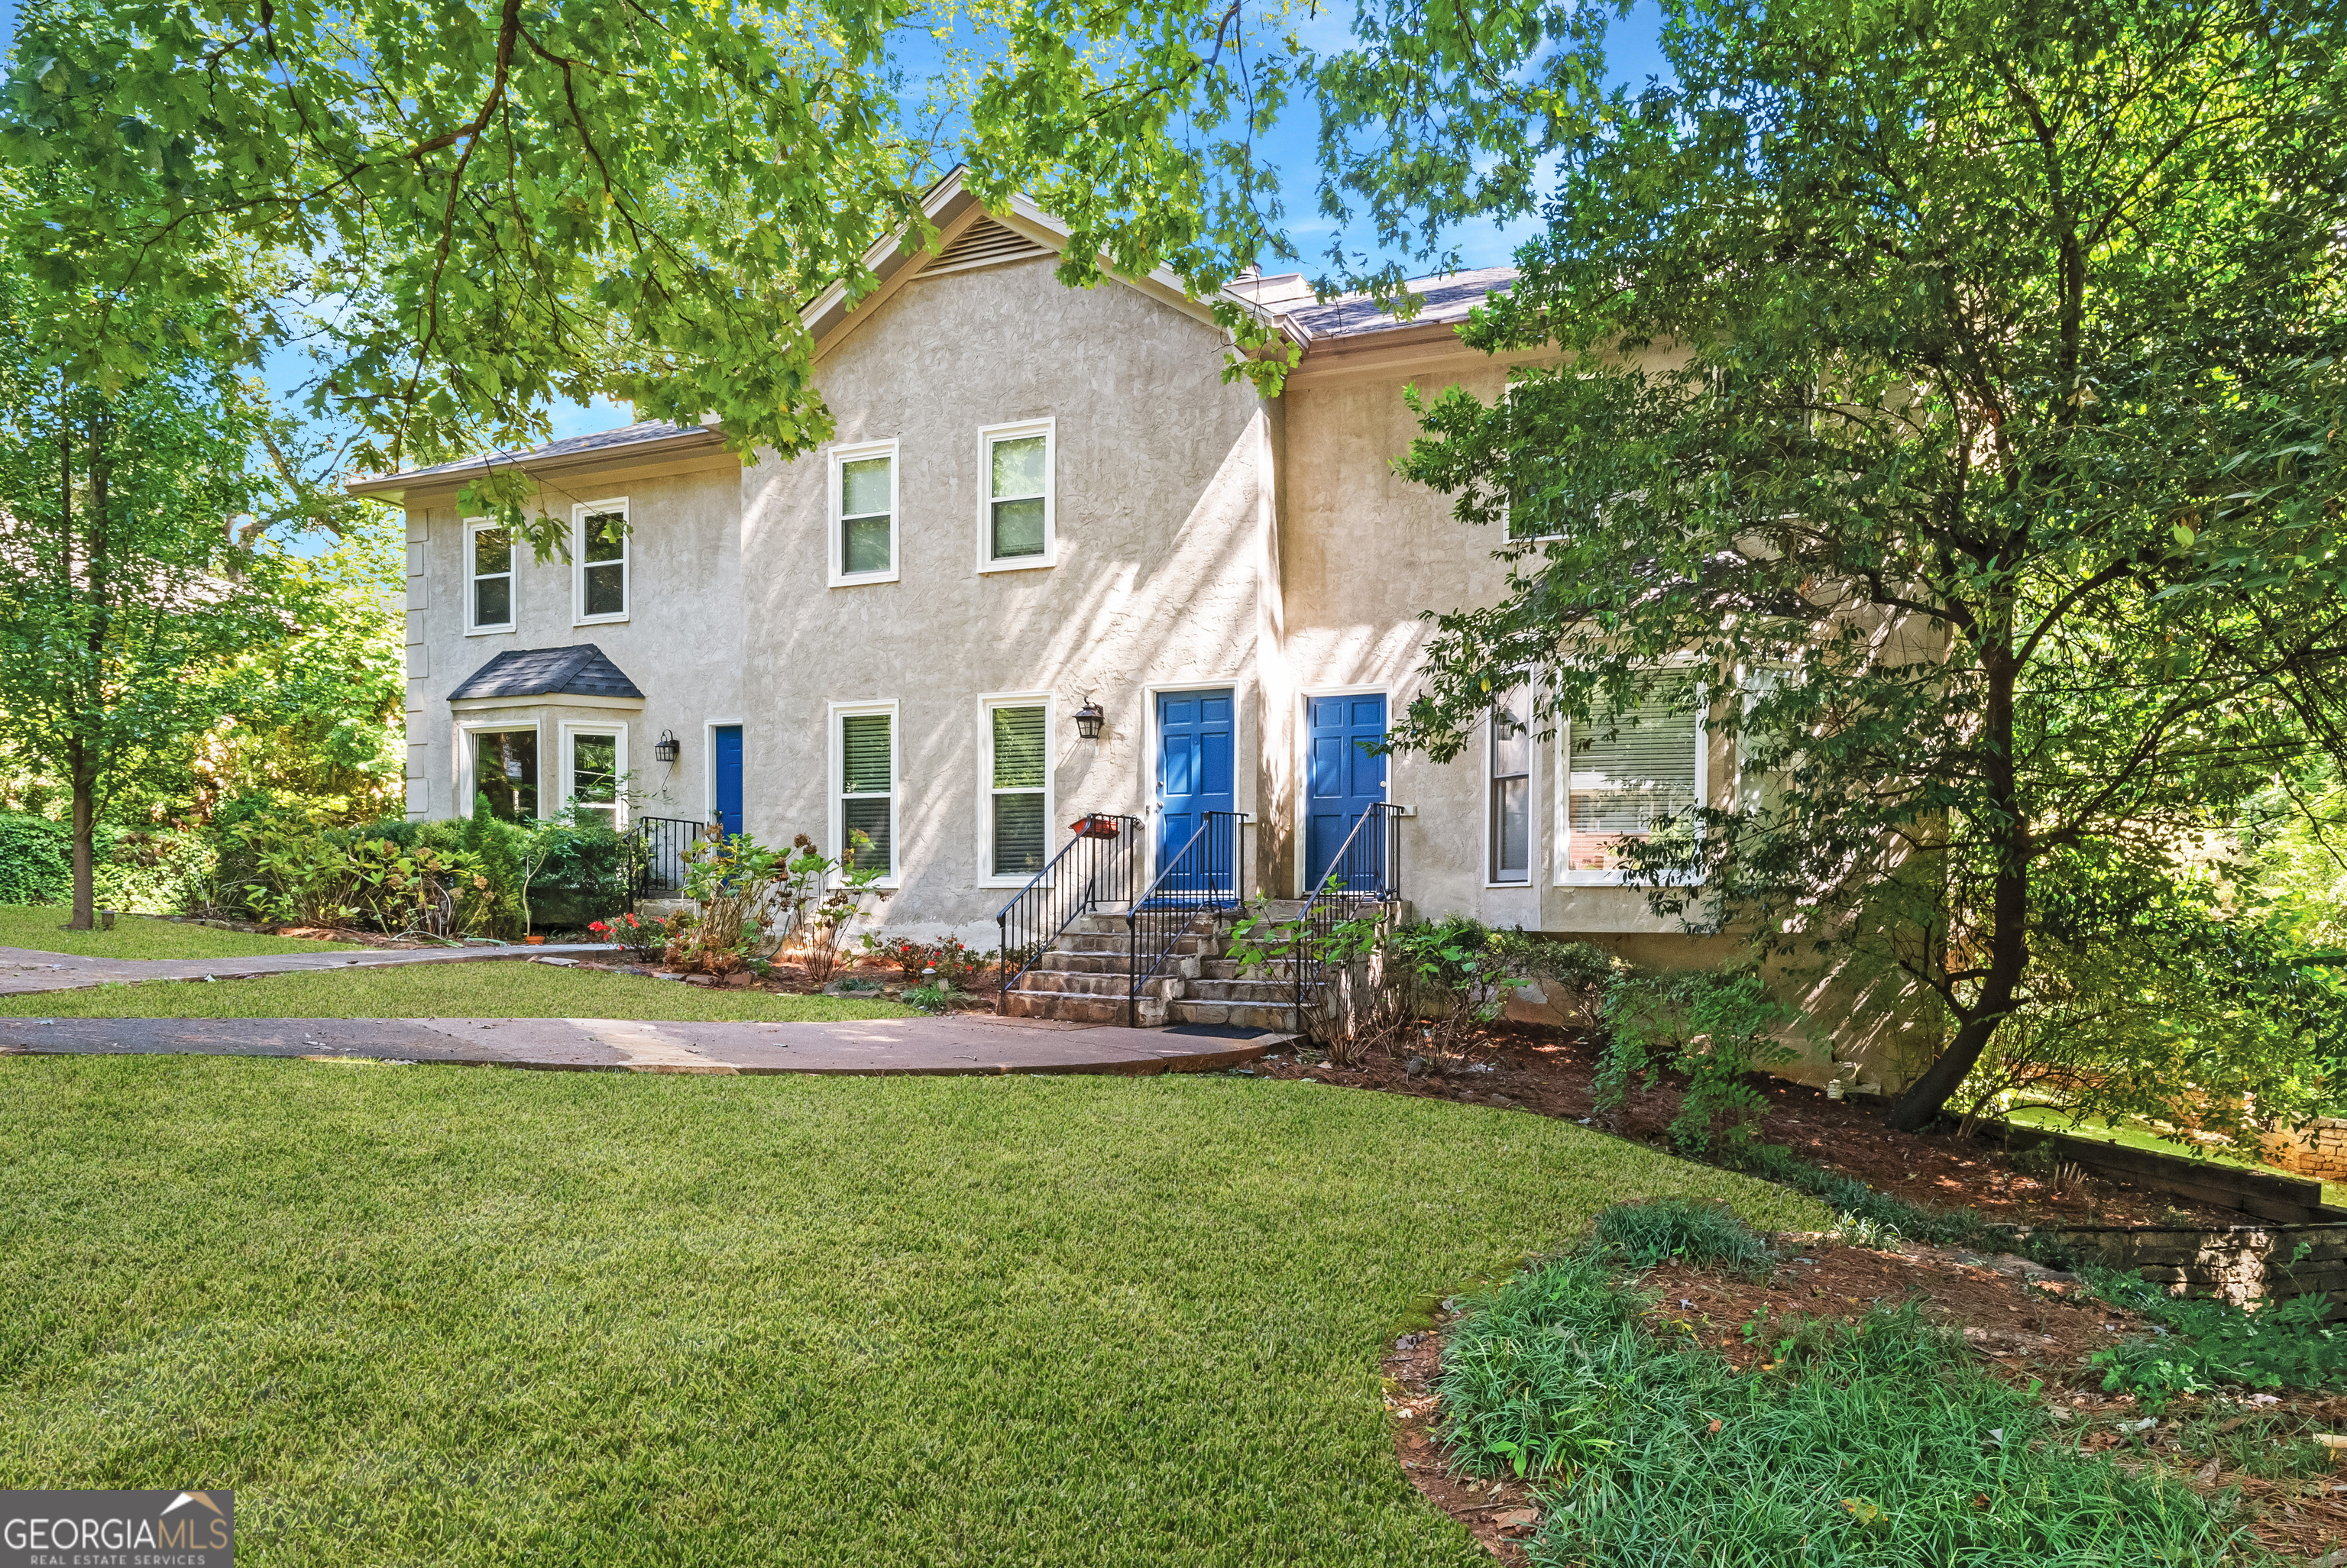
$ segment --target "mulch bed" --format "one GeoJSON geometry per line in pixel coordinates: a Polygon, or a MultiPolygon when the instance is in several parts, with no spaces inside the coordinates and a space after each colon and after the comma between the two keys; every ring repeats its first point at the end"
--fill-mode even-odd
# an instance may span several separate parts
{"type": "MultiPolygon", "coordinates": [[[[1852,1176],[1921,1207],[1974,1207],[1989,1218],[2032,1226],[2059,1223],[2231,1225],[2255,1222],[2240,1211],[2205,1204],[2184,1204],[2090,1173],[2073,1189],[2056,1196],[2044,1180],[2013,1168],[2006,1155],[1983,1140],[1894,1131],[1884,1125],[1885,1104],[1866,1098],[1830,1100],[1819,1089],[1755,1076],[1769,1105],[1758,1135],[1817,1166],[1852,1176]]],[[[1594,1044],[1557,1031],[1504,1024],[1483,1033],[1465,1061],[1436,1062],[1414,1074],[1408,1057],[1374,1054],[1358,1067],[1338,1067],[1289,1055],[1265,1061],[1257,1070],[1279,1078],[1311,1076],[1325,1083],[1522,1110],[1595,1125],[1632,1139],[1667,1147],[1666,1127],[1677,1109],[1681,1091],[1666,1082],[1651,1090],[1635,1088],[1619,1113],[1609,1120],[1595,1117],[1592,1084],[1599,1062],[1594,1044]]]]}
{"type": "MultiPolygon", "coordinates": [[[[2090,1354],[2147,1327],[2132,1315],[2077,1294],[2072,1278],[2016,1257],[1911,1245],[1880,1252],[1815,1237],[1788,1236],[1773,1270],[1756,1278],[1670,1263],[1644,1274],[1640,1285],[1655,1298],[1647,1319],[1657,1333],[1692,1336],[1746,1372],[1764,1366],[1793,1319],[1823,1316],[1854,1319],[1871,1305],[1915,1302],[1926,1319],[1957,1328],[1993,1374],[2024,1388],[2035,1384],[2063,1426],[2085,1433],[2082,1446],[2127,1464],[2162,1465],[2205,1495],[2238,1489],[2251,1507],[2253,1532],[2270,1550],[2316,1555],[2347,1544],[2347,1471],[2294,1481],[2249,1475],[2178,1444],[2178,1426],[2215,1420],[2236,1426],[2260,1416],[2283,1415],[2331,1432],[2347,1426],[2347,1395],[2295,1393],[2181,1397],[2153,1425],[2130,1431],[2147,1417],[2133,1396],[2105,1394],[2090,1354]]],[[[1532,1486],[1510,1478],[1494,1484],[1457,1472],[1440,1436],[1440,1326],[1399,1336],[1383,1364],[1397,1456],[1420,1493],[1457,1520],[1503,1563],[1522,1563],[1541,1514],[1532,1486]]]]}

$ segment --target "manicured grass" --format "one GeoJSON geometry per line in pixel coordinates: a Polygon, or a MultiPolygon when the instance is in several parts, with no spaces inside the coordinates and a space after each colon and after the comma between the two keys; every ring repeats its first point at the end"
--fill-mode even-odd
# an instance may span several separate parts
{"type": "Polygon", "coordinates": [[[1538,1116],[1292,1083],[1213,1077],[789,1078],[520,1073],[199,1058],[0,1058],[0,1471],[14,1487],[234,1486],[241,1563],[912,1564],[1475,1564],[1487,1561],[1460,1529],[1419,1500],[1393,1457],[1378,1357],[1414,1300],[1569,1240],[1604,1204],[1647,1193],[1726,1196],[1758,1224],[1819,1228],[1823,1208],[1776,1189],[1538,1116]]]}
{"type": "Polygon", "coordinates": [[[0,1017],[319,1018],[574,1017],[694,1022],[742,1020],[822,1022],[907,1016],[912,1011],[887,1002],[774,995],[504,959],[295,973],[208,983],[154,982],[0,997],[0,1017]]]}
{"type": "Polygon", "coordinates": [[[131,959],[206,959],[351,950],[352,944],[259,935],[135,915],[121,915],[113,931],[69,932],[62,929],[72,912],[64,906],[0,906],[0,945],[79,956],[131,959]]]}

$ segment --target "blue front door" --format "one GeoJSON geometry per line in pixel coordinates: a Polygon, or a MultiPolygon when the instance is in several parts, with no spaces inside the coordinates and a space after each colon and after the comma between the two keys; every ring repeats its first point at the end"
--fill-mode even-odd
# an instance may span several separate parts
{"type": "MultiPolygon", "coordinates": [[[[1160,693],[1156,700],[1160,744],[1156,785],[1159,809],[1158,868],[1162,874],[1192,839],[1209,811],[1235,811],[1234,772],[1235,740],[1233,693],[1225,690],[1160,693]]],[[[1196,853],[1182,868],[1178,878],[1186,891],[1229,888],[1227,834],[1214,840],[1215,852],[1210,857],[1196,853]]]]}
{"type": "MultiPolygon", "coordinates": [[[[1386,698],[1382,693],[1308,697],[1307,701],[1307,752],[1306,816],[1307,897],[1318,887],[1348,834],[1368,806],[1385,799],[1385,758],[1363,748],[1384,741],[1386,728],[1386,698]]],[[[1348,868],[1348,872],[1366,876],[1383,870],[1361,859],[1348,868]]]]}
{"type": "Polygon", "coordinates": [[[714,812],[728,837],[739,835],[743,830],[743,728],[738,726],[725,726],[714,729],[714,812]]]}

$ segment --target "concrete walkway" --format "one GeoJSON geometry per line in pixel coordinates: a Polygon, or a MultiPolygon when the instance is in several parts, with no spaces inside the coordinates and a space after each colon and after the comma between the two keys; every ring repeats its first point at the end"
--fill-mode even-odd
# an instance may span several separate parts
{"type": "Polygon", "coordinates": [[[700,1023],[528,1019],[354,1020],[0,1019],[0,1055],[190,1054],[502,1065],[551,1069],[712,1074],[958,1074],[1024,1073],[1141,1074],[1214,1070],[1255,1059],[1293,1036],[1272,1033],[1242,1038],[963,1014],[845,1023],[700,1023]]]}
{"type": "Polygon", "coordinates": [[[87,957],[0,946],[0,996],[91,987],[107,983],[152,981],[228,980],[291,972],[429,963],[529,959],[547,955],[608,954],[618,950],[610,944],[549,944],[414,950],[349,950],[247,957],[191,960],[145,960],[87,957]]]}

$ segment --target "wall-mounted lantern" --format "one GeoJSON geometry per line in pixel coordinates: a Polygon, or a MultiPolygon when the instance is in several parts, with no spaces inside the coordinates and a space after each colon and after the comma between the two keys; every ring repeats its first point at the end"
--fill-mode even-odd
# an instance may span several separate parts
{"type": "Polygon", "coordinates": [[[1074,715],[1080,737],[1085,739],[1097,739],[1101,735],[1105,715],[1097,703],[1088,698],[1074,715]]]}
{"type": "Polygon", "coordinates": [[[674,764],[681,757],[681,745],[671,731],[664,731],[652,748],[655,760],[664,764],[674,764]]]}

